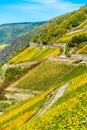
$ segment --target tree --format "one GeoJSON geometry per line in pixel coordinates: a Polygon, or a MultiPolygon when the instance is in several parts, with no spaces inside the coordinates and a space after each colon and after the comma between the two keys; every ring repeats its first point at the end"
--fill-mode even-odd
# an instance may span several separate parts
{"type": "Polygon", "coordinates": [[[79,19],[77,18],[75,18],[71,21],[72,27],[75,27],[79,25],[80,23],[79,19]]]}
{"type": "Polygon", "coordinates": [[[82,42],[86,42],[87,40],[87,35],[86,34],[82,34],[82,35],[72,37],[71,41],[68,43],[68,46],[71,47],[78,47],[80,43],[81,45],[82,42]]]}
{"type": "Polygon", "coordinates": [[[10,82],[15,81],[22,73],[22,69],[19,67],[15,67],[13,68],[7,68],[6,73],[5,71],[5,76],[3,84],[3,86],[7,86],[10,82]]]}

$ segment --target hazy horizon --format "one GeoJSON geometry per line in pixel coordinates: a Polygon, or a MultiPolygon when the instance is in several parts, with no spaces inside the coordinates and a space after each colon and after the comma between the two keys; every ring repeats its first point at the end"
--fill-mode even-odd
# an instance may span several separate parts
{"type": "Polygon", "coordinates": [[[18,0],[20,1],[16,0],[14,1],[10,0],[6,0],[6,1],[1,0],[0,3],[0,25],[2,24],[15,23],[30,22],[34,22],[47,21],[55,17],[78,9],[85,4],[86,4],[85,1],[81,0],[82,1],[76,0],[78,1],[74,0],[47,0],[49,1],[45,0],[44,1],[38,0],[18,0]]]}

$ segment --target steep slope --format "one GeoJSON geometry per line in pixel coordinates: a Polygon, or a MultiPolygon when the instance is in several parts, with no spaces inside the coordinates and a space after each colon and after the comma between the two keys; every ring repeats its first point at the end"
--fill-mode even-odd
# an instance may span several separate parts
{"type": "Polygon", "coordinates": [[[72,54],[73,53],[87,54],[86,45],[87,47],[87,29],[83,29],[79,31],[79,29],[77,33],[77,31],[73,31],[72,33],[67,34],[60,38],[59,38],[57,42],[62,43],[67,43],[66,46],[67,44],[66,49],[66,54],[68,52],[72,54]]]}
{"type": "Polygon", "coordinates": [[[68,33],[65,35],[61,37],[57,40],[57,42],[62,43],[67,43],[75,36],[84,35],[82,34],[87,34],[87,29],[81,29],[83,30],[79,30],[68,33]]]}
{"type": "Polygon", "coordinates": [[[80,63],[76,64],[69,62],[65,63],[55,62],[48,60],[43,61],[50,56],[55,56],[60,53],[60,49],[56,48],[52,46],[45,48],[41,48],[29,47],[30,45],[29,41],[32,41],[44,44],[44,45],[49,44],[53,44],[53,42],[67,42],[69,49],[79,47],[78,53],[84,53],[84,50],[87,54],[87,32],[86,28],[79,30],[77,29],[83,25],[87,18],[87,4],[77,11],[55,18],[44,24],[39,26],[32,31],[18,37],[10,42],[6,48],[0,53],[2,57],[0,60],[4,60],[4,59],[9,61],[9,63],[14,63],[14,65],[13,68],[8,68],[5,75],[6,80],[5,84],[9,93],[16,93],[18,89],[21,91],[29,91],[32,95],[32,91],[36,91],[33,98],[28,99],[19,103],[17,102],[6,110],[4,112],[0,117],[0,130],[63,130],[61,129],[68,130],[86,130],[87,128],[87,71],[87,64],[83,63],[83,64],[80,63]],[[22,73],[24,68],[18,68],[14,67],[16,65],[25,64],[23,62],[29,63],[31,61],[40,61],[43,60],[40,64],[32,69],[26,69],[26,72],[21,75],[21,71],[22,73]],[[13,83],[8,86],[7,82],[13,83]],[[11,58],[14,54],[15,56],[11,58]]]}
{"type": "MultiPolygon", "coordinates": [[[[53,130],[60,129],[86,129],[86,121],[85,123],[86,113],[87,103],[86,103],[87,79],[87,66],[83,65],[72,66],[70,65],[60,64],[55,62],[53,63],[47,63],[45,62],[36,67],[33,71],[28,73],[30,74],[27,77],[27,82],[29,79],[33,81],[31,87],[31,89],[35,89],[39,88],[39,90],[43,90],[43,87],[45,91],[38,95],[19,104],[17,104],[9,108],[4,114],[0,116],[0,129],[5,130],[34,130],[34,129],[38,130],[39,129],[43,130],[55,129],[53,130]],[[40,109],[45,105],[47,107],[52,98],[53,100],[55,97],[56,91],[60,86],[65,84],[66,82],[70,82],[69,86],[62,97],[47,111],[40,116],[39,117],[35,116],[40,109]],[[36,88],[36,82],[38,82],[38,78],[40,79],[43,85],[39,87],[39,83],[36,88]],[[47,79],[46,82],[43,80],[47,79]],[[36,75],[36,77],[32,77],[36,75]],[[43,69],[44,66],[44,71],[43,69]]],[[[28,85],[27,83],[27,87],[29,86],[30,82],[30,80],[28,85]]],[[[25,83],[26,85],[26,80],[24,80],[25,83]]],[[[18,86],[16,87],[19,87],[19,83],[18,86]]]]}
{"type": "Polygon", "coordinates": [[[47,90],[47,88],[53,87],[54,85],[54,87],[58,86],[63,83],[69,81],[70,79],[82,74],[86,72],[87,71],[87,67],[84,65],[81,66],[81,65],[76,66],[70,65],[65,64],[56,62],[50,62],[46,63],[43,63],[38,66],[30,72],[27,74],[27,78],[26,75],[24,79],[23,77],[23,80],[19,81],[19,82],[16,86],[16,87],[21,88],[27,89],[28,88],[36,90],[47,90]]]}
{"type": "Polygon", "coordinates": [[[87,94],[86,95],[87,87],[87,82],[86,77],[87,79],[87,73],[83,75],[78,77],[77,78],[72,80],[69,87],[63,97],[59,99],[55,105],[49,110],[46,113],[39,117],[29,121],[23,125],[19,127],[16,128],[19,130],[25,129],[24,130],[28,128],[31,130],[33,130],[35,128],[37,130],[40,128],[42,130],[42,129],[46,130],[53,129],[55,130],[60,129],[82,129],[86,130],[86,114],[87,104],[86,100],[87,94]],[[84,79],[82,82],[81,79],[84,79]]]}
{"type": "Polygon", "coordinates": [[[57,56],[61,54],[61,48],[52,48],[48,47],[44,48],[30,47],[26,49],[14,57],[8,62],[11,63],[15,63],[16,64],[21,62],[32,61],[41,61],[48,58],[48,57],[53,56],[57,56]],[[22,59],[19,58],[22,57],[22,59]]]}
{"type": "Polygon", "coordinates": [[[85,54],[83,53],[87,54],[87,45],[84,46],[80,49],[79,49],[78,53],[85,54]]]}
{"type": "Polygon", "coordinates": [[[87,5],[86,5],[82,7],[78,10],[73,12],[60,17],[58,17],[54,19],[49,21],[50,23],[47,27],[40,35],[35,38],[35,41],[38,41],[40,38],[42,41],[42,42],[46,43],[50,42],[48,43],[56,42],[56,40],[57,40],[67,32],[69,32],[73,30],[78,29],[77,27],[79,26],[87,20],[87,5]]]}
{"type": "MultiPolygon", "coordinates": [[[[87,5],[86,5],[82,7],[78,10],[61,16],[59,16],[50,20],[46,23],[42,25],[39,26],[32,31],[18,37],[14,39],[10,42],[9,42],[7,47],[1,52],[0,53],[0,61],[1,63],[4,59],[4,61],[16,54],[22,50],[26,48],[27,48],[28,45],[29,47],[29,42],[32,41],[37,43],[41,43],[46,45],[47,44],[51,44],[58,42],[64,41],[65,42],[70,40],[60,40],[63,35],[64,37],[64,34],[69,33],[76,29],[77,31],[78,29],[78,27],[87,20],[87,5]]],[[[83,30],[81,33],[82,33],[85,31],[83,30]]],[[[86,34],[86,29],[85,32],[86,34]]],[[[78,33],[80,33],[79,31],[78,33]]],[[[62,39],[64,39],[63,37],[62,39]]],[[[66,39],[68,39],[67,37],[66,39]]],[[[65,36],[66,38],[66,35],[65,36]]]]}
{"type": "MultiPolygon", "coordinates": [[[[51,24],[38,36],[36,36],[34,40],[37,42],[37,40],[38,42],[40,38],[43,44],[46,44],[51,43],[49,44],[58,43],[66,43],[71,42],[72,39],[74,39],[74,36],[79,36],[80,38],[80,35],[85,35],[83,34],[87,35],[87,26],[86,28],[87,20],[87,5],[84,6],[80,8],[80,9],[76,11],[65,15],[65,16],[66,17],[62,16],[58,18],[53,19],[51,23],[50,21],[51,24]],[[60,23],[58,23],[58,20],[62,22],[60,23]],[[55,21],[54,23],[53,20],[55,21]]],[[[84,46],[85,46],[86,43],[84,44],[84,40],[79,43],[75,43],[79,45],[78,46],[74,46],[69,49],[70,51],[70,49],[72,50],[73,48],[74,52],[75,53],[79,52],[79,53],[81,52],[77,50],[79,50],[84,46]],[[77,48],[74,48],[75,47],[77,48]]],[[[86,53],[85,51],[82,53],[86,53]]],[[[77,41],[72,40],[75,42],[77,41]]],[[[86,39],[85,42],[87,41],[86,39]]]]}
{"type": "Polygon", "coordinates": [[[86,20],[75,29],[78,29],[87,28],[87,20],[86,20]]]}
{"type": "Polygon", "coordinates": [[[45,26],[45,24],[44,24],[42,25],[41,25],[36,28],[30,32],[25,33],[19,36],[18,36],[9,42],[8,41],[8,46],[3,50],[0,52],[0,62],[1,64],[4,60],[5,61],[15,55],[23,50],[28,47],[29,47],[29,42],[32,41],[35,36],[39,34],[44,30],[45,26]]]}

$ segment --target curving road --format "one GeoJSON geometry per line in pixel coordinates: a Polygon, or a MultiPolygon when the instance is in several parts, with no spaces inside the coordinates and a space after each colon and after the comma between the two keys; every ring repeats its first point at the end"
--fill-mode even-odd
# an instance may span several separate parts
{"type": "Polygon", "coordinates": [[[33,118],[38,117],[43,114],[49,109],[50,109],[57,100],[62,96],[63,96],[64,92],[65,92],[69,85],[69,83],[66,83],[66,84],[57,89],[53,92],[51,93],[49,101],[46,101],[46,102],[42,108],[40,109],[39,110],[33,117],[33,118]]]}

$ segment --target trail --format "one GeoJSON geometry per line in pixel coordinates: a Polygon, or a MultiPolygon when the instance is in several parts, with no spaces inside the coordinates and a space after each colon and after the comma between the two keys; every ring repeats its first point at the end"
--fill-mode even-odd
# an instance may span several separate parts
{"type": "Polygon", "coordinates": [[[19,103],[19,101],[23,101],[24,100],[32,97],[36,95],[41,93],[43,91],[38,91],[30,89],[24,89],[15,87],[20,83],[18,82],[20,82],[24,80],[24,79],[28,77],[31,72],[29,69],[28,72],[23,76],[21,78],[14,82],[10,85],[4,89],[5,94],[4,95],[7,99],[8,100],[14,99],[18,101],[19,103]]]}
{"type": "MultiPolygon", "coordinates": [[[[71,57],[67,57],[63,55],[54,57],[50,57],[48,58],[48,62],[54,62],[52,61],[58,62],[62,62],[72,64],[70,63],[76,63],[74,62],[79,61],[79,63],[83,64],[81,63],[86,64],[87,64],[87,55],[79,54],[72,54],[71,57]],[[83,62],[80,62],[81,59],[83,62]]],[[[75,65],[76,64],[74,64],[74,65],[75,65]]]]}
{"type": "Polygon", "coordinates": [[[74,34],[79,32],[86,31],[87,29],[87,28],[81,28],[83,29],[75,30],[70,32],[65,34],[65,35],[69,35],[74,34]]]}
{"type": "Polygon", "coordinates": [[[49,109],[50,109],[53,105],[64,93],[65,92],[69,85],[69,83],[66,83],[66,84],[57,89],[53,92],[51,93],[50,98],[51,99],[47,99],[50,101],[46,101],[43,107],[38,110],[38,111],[32,118],[38,117],[43,114],[49,109]]]}
{"type": "Polygon", "coordinates": [[[29,76],[30,75],[28,74],[32,72],[28,71],[30,72],[28,73],[26,75],[22,77],[16,81],[6,88],[4,89],[5,93],[5,98],[6,96],[7,100],[11,100],[13,98],[18,101],[22,101],[26,99],[30,98],[37,94],[41,93],[43,91],[36,91],[31,89],[27,89],[17,88],[16,85],[18,85],[19,82],[24,81],[22,80],[29,76]]]}

